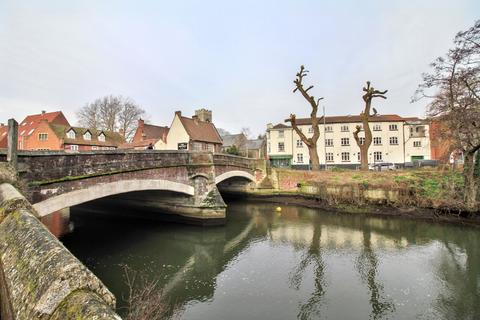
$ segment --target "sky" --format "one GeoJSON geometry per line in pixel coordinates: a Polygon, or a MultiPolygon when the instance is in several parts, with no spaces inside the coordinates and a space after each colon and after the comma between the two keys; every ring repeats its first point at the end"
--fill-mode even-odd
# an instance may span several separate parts
{"type": "Polygon", "coordinates": [[[150,123],[169,126],[177,109],[189,117],[198,108],[212,109],[215,126],[235,133],[247,126],[254,135],[264,132],[267,124],[283,122],[291,112],[302,118],[310,113],[309,105],[299,93],[293,93],[295,75],[302,63],[310,72],[304,84],[316,86],[310,92],[317,97],[322,96],[327,115],[359,114],[363,107],[362,88],[366,80],[370,80],[375,88],[388,91],[386,101],[376,101],[374,105],[380,114],[396,113],[405,116],[424,116],[427,101],[409,102],[421,79],[421,73],[429,70],[429,63],[449,49],[456,32],[471,27],[480,16],[480,0],[363,0],[326,1],[322,0],[155,1],[44,0],[40,1],[0,0],[0,123],[13,117],[20,121],[28,114],[50,111],[62,110],[72,124],[76,123],[75,112],[87,103],[108,94],[128,96],[145,109],[150,123]]]}

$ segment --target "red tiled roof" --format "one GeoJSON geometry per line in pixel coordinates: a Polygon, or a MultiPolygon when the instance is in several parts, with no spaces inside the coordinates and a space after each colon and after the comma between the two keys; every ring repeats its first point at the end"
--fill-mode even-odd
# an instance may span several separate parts
{"type": "Polygon", "coordinates": [[[185,117],[180,116],[180,120],[187,132],[191,140],[196,141],[209,142],[213,143],[222,144],[222,140],[214,124],[210,122],[206,122],[185,117]]]}
{"type": "Polygon", "coordinates": [[[19,139],[24,136],[29,136],[36,128],[41,121],[46,121],[49,123],[56,123],[54,124],[69,126],[68,122],[61,111],[57,111],[55,112],[47,112],[33,115],[29,115],[19,124],[18,129],[18,135],[19,139]]]}
{"type": "Polygon", "coordinates": [[[0,148],[7,148],[7,144],[8,130],[8,126],[4,125],[2,126],[0,126],[0,148]]]}
{"type": "MultiPolygon", "coordinates": [[[[421,120],[418,118],[414,118],[412,117],[408,118],[404,118],[398,115],[394,114],[387,114],[383,115],[377,115],[369,117],[369,122],[399,122],[406,121],[421,120]]],[[[330,124],[337,123],[341,123],[360,122],[362,121],[359,115],[350,115],[346,116],[325,116],[325,122],[330,124]]],[[[311,124],[311,118],[300,118],[295,120],[298,125],[306,125],[311,124]]],[[[320,117],[320,123],[323,123],[323,117],[320,117]]]]}

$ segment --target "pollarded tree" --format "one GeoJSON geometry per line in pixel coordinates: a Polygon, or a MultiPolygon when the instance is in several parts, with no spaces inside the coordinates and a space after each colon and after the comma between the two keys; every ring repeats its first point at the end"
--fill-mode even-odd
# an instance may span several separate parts
{"type": "Polygon", "coordinates": [[[414,100],[418,100],[425,97],[433,99],[427,109],[428,115],[441,123],[445,129],[441,134],[444,139],[452,144],[464,153],[464,167],[463,171],[464,181],[464,201],[468,210],[476,210],[476,196],[478,184],[474,174],[475,160],[475,153],[480,150],[480,20],[467,31],[459,32],[454,39],[454,47],[447,52],[446,56],[437,58],[431,65],[433,71],[423,74],[423,82],[417,90],[414,100]]]}
{"type": "Polygon", "coordinates": [[[313,134],[311,138],[307,138],[303,132],[298,128],[296,121],[296,114],[291,114],[289,119],[285,120],[291,123],[292,127],[299,136],[303,142],[308,148],[311,162],[312,166],[312,170],[320,170],[319,158],[317,148],[317,142],[319,138],[320,134],[319,129],[319,120],[317,114],[319,103],[323,98],[314,99],[316,97],[308,95],[308,91],[314,87],[310,86],[306,89],[304,88],[303,83],[303,79],[307,74],[308,72],[302,64],[300,70],[296,75],[296,79],[294,81],[296,87],[293,92],[299,91],[302,95],[309,103],[312,109],[310,116],[311,122],[311,126],[313,130],[313,134]]]}
{"type": "Polygon", "coordinates": [[[361,170],[368,170],[368,151],[370,146],[372,142],[372,134],[371,130],[369,126],[369,119],[371,116],[376,115],[376,111],[373,107],[374,114],[373,115],[369,114],[372,108],[371,105],[373,98],[381,98],[386,99],[385,95],[389,90],[381,91],[377,90],[370,86],[370,81],[367,81],[367,86],[363,88],[364,93],[363,98],[365,105],[364,110],[361,112],[360,117],[362,122],[362,126],[357,125],[356,129],[353,133],[354,138],[356,142],[360,149],[361,163],[361,170]],[[362,144],[359,136],[359,132],[363,129],[365,133],[365,138],[362,144]]]}

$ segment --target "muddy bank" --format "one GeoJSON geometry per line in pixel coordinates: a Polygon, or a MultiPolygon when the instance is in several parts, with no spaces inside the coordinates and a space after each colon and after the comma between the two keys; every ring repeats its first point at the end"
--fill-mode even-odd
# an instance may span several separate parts
{"type": "Polygon", "coordinates": [[[311,194],[301,193],[284,192],[273,190],[269,191],[263,190],[260,192],[250,191],[246,192],[230,191],[224,191],[222,194],[226,201],[233,201],[241,199],[251,201],[271,203],[275,203],[281,205],[295,205],[332,211],[341,214],[362,214],[372,216],[377,216],[424,220],[445,223],[451,223],[463,225],[470,225],[480,227],[480,215],[437,208],[427,208],[408,206],[397,206],[390,204],[360,203],[331,203],[320,197],[311,194]]]}

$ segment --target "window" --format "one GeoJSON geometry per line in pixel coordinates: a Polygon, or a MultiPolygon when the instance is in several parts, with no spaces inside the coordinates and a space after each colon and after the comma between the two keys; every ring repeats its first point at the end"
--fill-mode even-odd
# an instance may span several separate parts
{"type": "Polygon", "coordinates": [[[297,163],[303,163],[303,154],[299,153],[298,155],[297,153],[297,163]]]}
{"type": "Polygon", "coordinates": [[[283,130],[279,130],[278,133],[278,138],[284,138],[284,131],[283,130]]]}
{"type": "Polygon", "coordinates": [[[268,152],[270,155],[271,151],[271,144],[272,143],[268,142],[268,152]]]}
{"type": "Polygon", "coordinates": [[[215,151],[214,144],[209,144],[207,145],[207,149],[209,152],[213,152],[215,151]]]}
{"type": "Polygon", "coordinates": [[[358,152],[357,155],[358,162],[361,162],[361,152],[358,152]]]}
{"type": "Polygon", "coordinates": [[[421,141],[414,141],[413,144],[414,147],[421,147],[421,141]]]}
{"type": "Polygon", "coordinates": [[[357,125],[356,128],[358,128],[359,126],[360,130],[360,131],[364,131],[363,124],[359,124],[361,125],[357,125]]]}
{"type": "Polygon", "coordinates": [[[296,143],[296,147],[298,148],[302,148],[303,147],[303,143],[302,140],[297,140],[296,143]]]}
{"type": "Polygon", "coordinates": [[[39,133],[38,136],[38,140],[41,141],[46,141],[48,138],[48,134],[46,133],[39,133]]]}
{"type": "Polygon", "coordinates": [[[70,148],[70,150],[74,151],[78,151],[79,147],[78,149],[78,145],[71,145],[70,148]]]}
{"type": "Polygon", "coordinates": [[[325,132],[333,132],[333,127],[331,126],[325,126],[325,132]]]}
{"type": "Polygon", "coordinates": [[[380,145],[382,144],[381,137],[374,137],[373,139],[374,145],[380,145]]]}
{"type": "Polygon", "coordinates": [[[102,142],[105,142],[105,136],[102,132],[98,137],[98,140],[102,142]]]}
{"type": "Polygon", "coordinates": [[[91,150],[98,150],[98,147],[97,146],[93,146],[92,145],[91,150]]]}
{"type": "Polygon", "coordinates": [[[342,161],[342,162],[346,162],[350,161],[350,153],[348,152],[343,152],[341,153],[342,161]]]}
{"type": "Polygon", "coordinates": [[[87,131],[88,132],[85,132],[83,136],[84,140],[91,140],[91,133],[87,131]]]}
{"type": "Polygon", "coordinates": [[[341,131],[344,132],[348,132],[349,130],[349,126],[347,125],[342,125],[341,127],[341,131]]]}
{"type": "Polygon", "coordinates": [[[333,147],[334,143],[333,144],[333,139],[325,139],[325,146],[329,147],[333,147]]]}
{"type": "Polygon", "coordinates": [[[349,138],[341,138],[341,146],[349,146],[349,138]]]}
{"type": "Polygon", "coordinates": [[[313,127],[309,127],[308,132],[309,133],[313,133],[314,131],[313,127]]]}
{"type": "Polygon", "coordinates": [[[192,148],[194,151],[198,151],[202,150],[202,143],[198,142],[193,142],[192,147],[192,148]]]}
{"type": "Polygon", "coordinates": [[[390,145],[398,145],[398,138],[396,137],[390,137],[389,139],[390,145]]]}
{"type": "Polygon", "coordinates": [[[390,124],[389,126],[389,130],[392,131],[398,131],[398,127],[397,124],[390,124]]]}
{"type": "Polygon", "coordinates": [[[382,153],[383,152],[378,151],[374,152],[374,162],[382,162],[382,153]]]}
{"type": "Polygon", "coordinates": [[[359,139],[360,145],[364,145],[365,143],[365,137],[359,137],[359,139]]]}
{"type": "Polygon", "coordinates": [[[75,131],[71,130],[67,132],[67,137],[70,139],[75,139],[76,133],[75,135],[75,131]]]}
{"type": "Polygon", "coordinates": [[[377,124],[373,125],[373,131],[381,131],[382,129],[381,130],[381,125],[380,124],[377,124]]]}
{"type": "Polygon", "coordinates": [[[333,153],[329,152],[327,152],[326,155],[326,162],[333,162],[334,160],[334,158],[333,153]]]}
{"type": "Polygon", "coordinates": [[[278,145],[278,152],[284,152],[285,150],[285,146],[283,142],[279,142],[278,145]]]}

